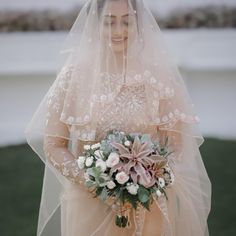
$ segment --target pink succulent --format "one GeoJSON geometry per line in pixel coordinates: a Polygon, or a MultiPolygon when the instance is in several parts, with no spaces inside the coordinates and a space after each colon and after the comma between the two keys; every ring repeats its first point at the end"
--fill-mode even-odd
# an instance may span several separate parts
{"type": "Polygon", "coordinates": [[[154,171],[150,171],[150,166],[157,162],[160,156],[150,156],[150,155],[153,151],[150,147],[148,142],[146,142],[142,144],[138,136],[135,136],[135,137],[134,141],[130,150],[123,145],[119,143],[115,142],[112,142],[111,145],[117,149],[119,153],[121,161],[110,170],[114,172],[117,170],[123,170],[126,174],[130,176],[134,183],[138,183],[146,187],[150,187],[154,185],[156,181],[156,177],[154,171]]]}

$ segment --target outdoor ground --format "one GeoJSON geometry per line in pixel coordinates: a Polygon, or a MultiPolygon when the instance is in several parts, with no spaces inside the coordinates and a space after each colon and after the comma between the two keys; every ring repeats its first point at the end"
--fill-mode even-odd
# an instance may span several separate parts
{"type": "MultiPolygon", "coordinates": [[[[41,194],[43,175],[43,163],[30,148],[27,144],[0,148],[0,176],[1,180],[0,191],[0,235],[5,236],[36,236],[37,219],[41,194]]],[[[212,200],[212,208],[209,220],[210,236],[231,236],[236,235],[236,226],[235,222],[236,216],[235,198],[236,194],[236,187],[235,183],[236,177],[236,173],[235,169],[236,163],[236,141],[225,141],[217,139],[205,138],[205,141],[200,148],[203,159],[210,178],[212,182],[213,191],[212,200]]]]}

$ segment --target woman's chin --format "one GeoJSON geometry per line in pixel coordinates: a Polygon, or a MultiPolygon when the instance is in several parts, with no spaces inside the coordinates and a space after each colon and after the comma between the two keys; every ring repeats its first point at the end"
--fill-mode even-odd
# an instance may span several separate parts
{"type": "Polygon", "coordinates": [[[112,50],[117,53],[120,53],[125,51],[126,50],[126,46],[124,45],[117,45],[119,44],[115,45],[117,44],[112,44],[112,50]]]}

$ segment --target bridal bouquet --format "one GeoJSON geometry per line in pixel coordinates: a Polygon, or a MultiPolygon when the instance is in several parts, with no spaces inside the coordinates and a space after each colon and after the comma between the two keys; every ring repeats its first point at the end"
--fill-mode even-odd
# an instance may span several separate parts
{"type": "Polygon", "coordinates": [[[80,169],[84,171],[84,182],[86,186],[94,195],[94,197],[98,197],[105,202],[112,202],[112,207],[116,212],[116,225],[120,227],[125,227],[129,225],[129,210],[136,209],[139,203],[144,207],[149,210],[154,197],[158,198],[162,196],[167,197],[166,188],[173,184],[174,176],[167,157],[173,152],[169,150],[168,141],[168,137],[166,137],[165,144],[161,146],[160,141],[152,140],[148,134],[132,133],[126,134],[123,132],[115,130],[110,130],[104,139],[99,142],[92,145],[84,145],[83,155],[78,157],[77,162],[80,169]]]}

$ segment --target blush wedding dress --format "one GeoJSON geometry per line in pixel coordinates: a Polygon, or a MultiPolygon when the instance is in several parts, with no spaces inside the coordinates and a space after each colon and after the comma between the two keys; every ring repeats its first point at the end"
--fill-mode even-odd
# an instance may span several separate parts
{"type": "MultiPolygon", "coordinates": [[[[106,236],[113,235],[132,235],[135,231],[135,224],[141,224],[138,226],[142,228],[143,235],[161,235],[161,213],[159,208],[155,204],[152,208],[152,212],[146,212],[142,209],[139,210],[139,215],[146,213],[145,220],[144,222],[138,222],[138,218],[137,213],[132,212],[132,227],[126,230],[117,227],[114,222],[115,213],[110,210],[106,205],[96,198],[92,198],[87,189],[80,187],[80,185],[74,184],[69,181],[66,187],[66,189],[61,199],[62,219],[62,235],[102,235],[106,236]],[[156,228],[156,224],[158,224],[159,228],[156,228]]],[[[144,121],[146,120],[145,114],[146,102],[144,92],[144,85],[142,84],[129,85],[123,84],[118,95],[117,95],[112,104],[102,107],[102,112],[98,118],[97,131],[96,130],[97,136],[96,140],[101,140],[106,134],[106,132],[112,129],[119,129],[128,132],[134,132],[153,133],[155,136],[155,127],[146,126],[144,121]]],[[[83,146],[86,142],[75,145],[74,152],[76,157],[82,152],[83,146]]],[[[105,74],[108,77],[116,83],[122,82],[121,76],[105,74]]],[[[76,134],[76,129],[74,131],[76,134]]]]}
{"type": "Polygon", "coordinates": [[[46,94],[25,130],[27,142],[38,155],[45,165],[44,177],[37,231],[37,236],[116,236],[121,235],[136,236],[209,236],[207,218],[210,210],[211,198],[211,184],[204,166],[199,149],[204,140],[198,125],[200,121],[182,78],[177,67],[170,57],[158,26],[156,22],[144,0],[87,0],[81,10],[66,39],[60,55],[63,63],[59,68],[56,79],[46,94]],[[97,198],[93,198],[82,183],[83,175],[76,163],[76,159],[83,151],[84,145],[99,142],[105,137],[107,132],[113,129],[121,130],[128,133],[135,132],[147,133],[154,137],[164,138],[168,136],[175,151],[171,159],[175,180],[173,186],[167,189],[168,200],[153,203],[150,212],[140,206],[136,211],[131,211],[131,226],[127,228],[120,228],[115,225],[114,220],[115,214],[109,206],[97,198]]]}

